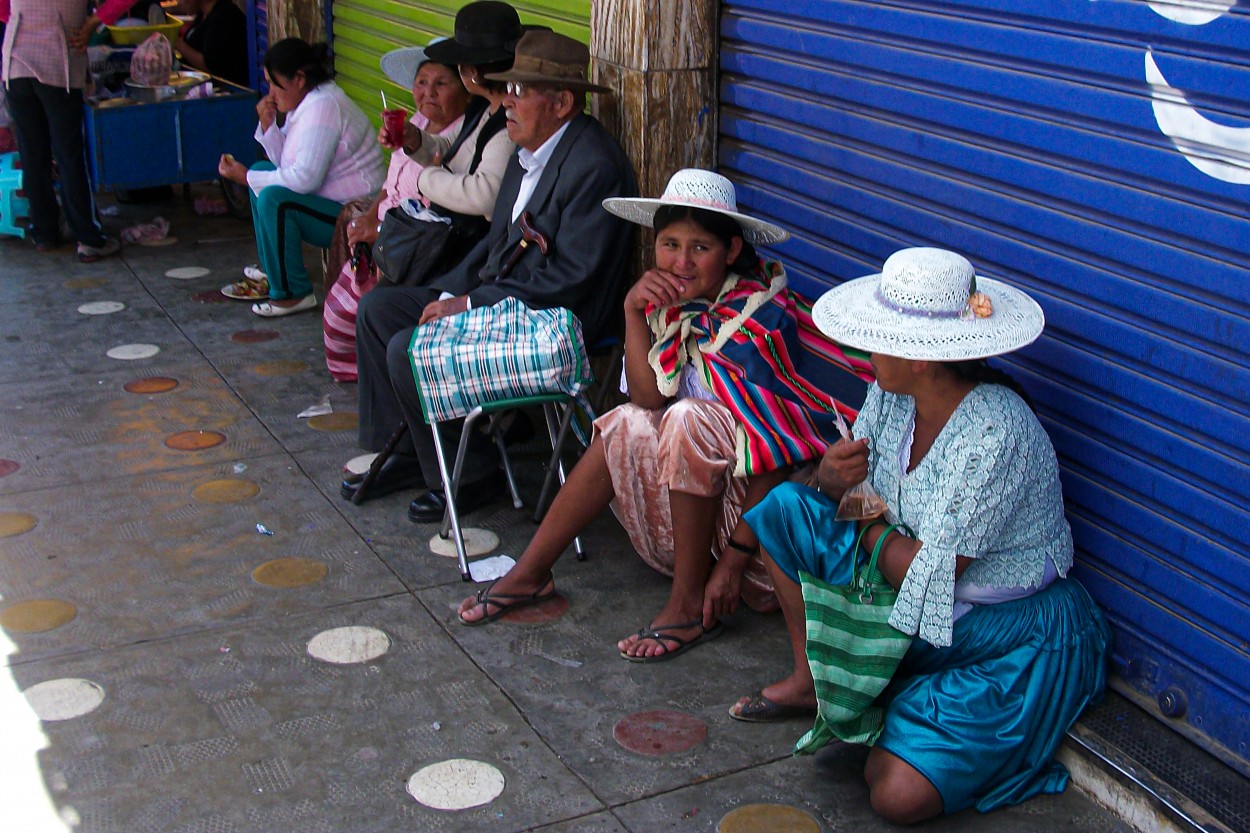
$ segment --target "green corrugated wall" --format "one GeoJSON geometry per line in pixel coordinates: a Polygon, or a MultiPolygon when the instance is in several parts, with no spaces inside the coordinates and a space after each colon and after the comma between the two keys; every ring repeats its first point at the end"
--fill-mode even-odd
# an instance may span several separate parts
{"type": "MultiPolygon", "coordinates": [[[[398,0],[332,0],[332,34],[338,83],[376,123],[380,122],[380,90],[385,90],[388,97],[411,107],[410,92],[395,85],[380,72],[378,61],[382,54],[397,47],[426,44],[433,36],[451,36],[456,12],[468,0],[421,0],[417,2],[398,0]]],[[[546,25],[557,31],[587,43],[591,0],[529,0],[511,3],[517,9],[523,23],[546,25]]]]}

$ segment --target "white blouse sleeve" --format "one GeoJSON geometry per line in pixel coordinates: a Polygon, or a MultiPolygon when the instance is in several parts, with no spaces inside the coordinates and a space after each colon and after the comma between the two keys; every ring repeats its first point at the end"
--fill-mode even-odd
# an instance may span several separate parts
{"type": "MultiPolygon", "coordinates": [[[[275,185],[283,186],[297,193],[310,194],[321,188],[332,163],[346,120],[340,112],[337,102],[330,96],[319,96],[314,99],[307,99],[301,104],[298,123],[292,126],[293,135],[285,136],[285,142],[295,141],[298,135],[298,154],[289,164],[279,164],[274,171],[249,171],[248,183],[257,195],[263,188],[275,185]]],[[[280,154],[275,158],[282,159],[280,154]]]]}

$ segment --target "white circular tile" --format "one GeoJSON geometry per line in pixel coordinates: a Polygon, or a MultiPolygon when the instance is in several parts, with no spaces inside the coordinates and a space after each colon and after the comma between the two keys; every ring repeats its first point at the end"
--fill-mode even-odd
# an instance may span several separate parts
{"type": "Polygon", "coordinates": [[[116,346],[108,350],[106,355],[111,358],[121,360],[134,360],[152,357],[161,351],[158,345],[137,343],[116,346]]]}
{"type": "Polygon", "coordinates": [[[469,759],[451,759],[424,767],[411,776],[407,783],[407,791],[417,801],[425,806],[440,810],[462,810],[490,803],[502,793],[506,781],[498,768],[486,763],[469,759]]]}
{"type": "Polygon", "coordinates": [[[202,267],[177,267],[169,270],[165,272],[165,276],[173,279],[182,280],[189,280],[202,277],[211,273],[210,269],[202,267]]]}
{"type": "Polygon", "coordinates": [[[358,456],[353,458],[343,465],[343,470],[348,473],[355,475],[361,475],[367,472],[374,460],[378,456],[377,452],[358,456]]]}
{"type": "MultiPolygon", "coordinates": [[[[495,533],[489,530],[473,527],[462,527],[462,532],[468,557],[483,555],[493,551],[499,547],[500,539],[495,533]]],[[[445,539],[436,533],[429,541],[429,548],[435,554],[445,557],[454,558],[458,557],[453,536],[445,539]]]]}
{"type": "Polygon", "coordinates": [[[125,303],[114,301],[101,301],[85,303],[76,308],[79,313],[90,315],[101,315],[114,313],[125,309],[125,303]]]}
{"type": "Polygon", "coordinates": [[[390,646],[390,639],[384,632],[376,628],[361,626],[345,626],[324,631],[313,637],[307,645],[307,653],[316,659],[335,664],[352,664],[370,661],[387,653],[390,646]]]}
{"type": "Polygon", "coordinates": [[[105,692],[99,685],[86,679],[76,678],[63,678],[42,682],[28,688],[23,693],[36,715],[43,721],[57,721],[70,719],[82,716],[95,710],[104,700],[105,692]]]}

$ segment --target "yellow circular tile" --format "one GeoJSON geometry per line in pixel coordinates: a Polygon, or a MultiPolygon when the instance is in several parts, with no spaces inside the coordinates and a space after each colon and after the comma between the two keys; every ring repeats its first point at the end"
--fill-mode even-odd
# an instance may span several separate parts
{"type": "Polygon", "coordinates": [[[337,413],[324,414],[308,418],[308,426],[316,430],[329,432],[334,431],[355,430],[358,426],[358,414],[351,412],[335,412],[337,413]]]}
{"type": "Polygon", "coordinates": [[[279,376],[294,375],[310,370],[310,365],[305,362],[294,360],[278,360],[258,364],[251,367],[252,371],[261,376],[279,376]]]}
{"type": "Polygon", "coordinates": [[[219,432],[199,430],[179,432],[169,436],[165,441],[165,446],[173,450],[194,451],[209,449],[226,442],[227,437],[219,432]]]}
{"type": "Polygon", "coordinates": [[[77,607],[71,603],[57,599],[36,599],[15,604],[0,611],[0,626],[8,631],[18,633],[36,633],[48,631],[61,627],[74,619],[78,611],[77,607]]]}
{"type": "Polygon", "coordinates": [[[107,285],[107,280],[96,277],[82,277],[80,278],[75,278],[64,281],[63,286],[70,289],[86,289],[103,287],[107,285]]]}
{"type": "Polygon", "coordinates": [[[318,560],[300,557],[285,557],[266,562],[254,569],[251,575],[254,581],[263,585],[280,588],[292,588],[310,585],[323,580],[328,573],[328,565],[318,560]]]}
{"type": "Polygon", "coordinates": [[[125,391],[136,394],[150,394],[166,392],[175,389],[179,383],[175,378],[159,377],[149,377],[133,380],[127,383],[123,387],[125,391]]]}
{"type": "Polygon", "coordinates": [[[35,528],[38,523],[38,519],[32,515],[20,512],[0,512],[0,538],[12,537],[23,534],[35,528]]]}
{"type": "Polygon", "coordinates": [[[716,828],[717,833],[821,833],[820,824],[809,813],[794,807],[776,804],[752,804],[737,809],[727,814],[721,819],[716,828]]]}
{"type": "Polygon", "coordinates": [[[221,504],[241,502],[255,497],[260,491],[260,486],[251,480],[228,478],[214,480],[203,483],[195,487],[192,493],[194,499],[201,503],[216,504],[221,504]]]}

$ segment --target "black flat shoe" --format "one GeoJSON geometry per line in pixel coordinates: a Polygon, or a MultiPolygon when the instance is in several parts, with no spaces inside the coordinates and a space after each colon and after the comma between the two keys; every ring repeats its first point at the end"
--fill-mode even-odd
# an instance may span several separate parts
{"type": "MultiPolygon", "coordinates": [[[[460,515],[465,515],[499,500],[503,497],[506,488],[503,477],[493,477],[469,484],[464,484],[460,487],[457,508],[460,515]]],[[[442,489],[429,491],[410,502],[407,518],[414,523],[432,523],[442,521],[446,508],[446,497],[442,489]]]]}
{"type": "MultiPolygon", "coordinates": [[[[424,488],[426,484],[420,464],[415,457],[392,455],[383,465],[367,491],[364,500],[380,497],[401,491],[424,488]]],[[[340,496],[346,500],[352,500],[364,478],[365,474],[354,474],[344,479],[340,486],[340,496]]]]}

